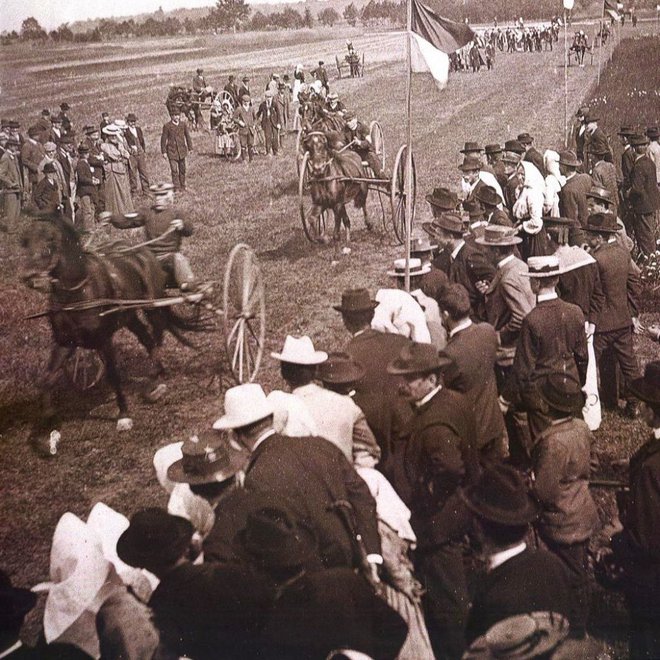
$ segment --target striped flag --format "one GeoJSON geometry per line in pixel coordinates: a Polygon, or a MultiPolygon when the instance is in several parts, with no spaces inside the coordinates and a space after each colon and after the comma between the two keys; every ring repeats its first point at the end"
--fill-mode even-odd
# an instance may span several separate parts
{"type": "Polygon", "coordinates": [[[413,72],[430,72],[441,90],[448,83],[449,59],[448,55],[456,51],[474,39],[476,35],[472,29],[466,24],[454,22],[442,17],[425,4],[417,0],[410,0],[412,4],[412,18],[411,63],[413,72]]]}
{"type": "Polygon", "coordinates": [[[620,20],[620,16],[617,7],[617,3],[613,0],[604,0],[604,13],[606,13],[615,20],[620,20]]]}

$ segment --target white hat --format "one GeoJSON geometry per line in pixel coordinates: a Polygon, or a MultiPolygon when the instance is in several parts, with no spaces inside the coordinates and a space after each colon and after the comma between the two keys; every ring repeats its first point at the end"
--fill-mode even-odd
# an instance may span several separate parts
{"type": "Polygon", "coordinates": [[[102,132],[107,135],[120,135],[122,131],[120,127],[115,124],[109,124],[102,129],[102,132]]]}
{"type": "Polygon", "coordinates": [[[528,269],[528,273],[523,273],[523,275],[534,278],[541,278],[557,276],[560,274],[560,270],[559,257],[552,255],[548,256],[543,256],[529,257],[527,261],[528,269]]]}
{"type": "Polygon", "coordinates": [[[213,424],[213,429],[234,429],[249,425],[273,414],[273,408],[268,402],[261,386],[254,383],[249,383],[233,387],[225,391],[224,404],[225,414],[213,424]]]}
{"type": "Polygon", "coordinates": [[[121,119],[115,119],[113,123],[115,123],[113,124],[121,129],[127,128],[127,124],[125,120],[121,119]]]}
{"type": "Polygon", "coordinates": [[[287,334],[283,348],[281,353],[271,353],[272,357],[280,361],[303,365],[315,365],[325,362],[328,358],[327,352],[321,351],[316,351],[309,336],[295,337],[287,334]]]}
{"type": "MultiPolygon", "coordinates": [[[[431,271],[431,265],[427,263],[422,266],[421,258],[409,258],[409,271],[410,276],[415,276],[427,274],[431,271]]],[[[405,277],[405,271],[406,259],[404,258],[394,260],[394,270],[387,271],[387,274],[393,277],[405,277]]]]}

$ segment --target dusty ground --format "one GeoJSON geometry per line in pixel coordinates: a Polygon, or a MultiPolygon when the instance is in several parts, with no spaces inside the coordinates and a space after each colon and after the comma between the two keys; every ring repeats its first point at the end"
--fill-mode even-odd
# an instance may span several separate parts
{"type": "MultiPolygon", "coordinates": [[[[2,494],[0,501],[0,564],[21,584],[33,584],[47,577],[50,538],[57,519],[68,509],[83,517],[99,499],[127,514],[142,506],[165,504],[150,463],[155,448],[209,425],[220,412],[226,377],[213,379],[225,357],[220,335],[205,336],[197,353],[167,341],[168,395],[155,405],[144,405],[137,395],[147,356],[131,337],[117,336],[135,424],[133,432],[119,436],[114,429],[115,405],[105,386],[82,396],[63,383],[58,391],[62,413],[60,454],[49,462],[36,457],[27,444],[31,421],[37,413],[35,384],[48,356],[49,332],[45,321],[25,321],[23,317],[44,307],[45,299],[25,289],[16,278],[18,255],[16,236],[4,237],[0,243],[0,423],[2,494]]],[[[308,70],[323,58],[332,74],[335,53],[343,56],[348,35],[358,51],[366,53],[366,75],[363,79],[332,81],[332,88],[364,120],[378,119],[384,128],[388,168],[405,135],[405,94],[404,39],[402,34],[362,34],[335,30],[331,39],[319,31],[247,35],[97,45],[72,49],[3,49],[1,114],[21,120],[24,127],[35,121],[42,107],[54,108],[63,100],[69,101],[76,126],[98,121],[102,109],[117,117],[134,110],[146,132],[151,180],[168,179],[169,171],[158,150],[159,131],[167,118],[164,103],[169,83],[188,84],[196,66],[203,66],[208,81],[220,88],[229,73],[252,75],[252,88],[260,94],[271,71],[290,72],[299,61],[308,70]]],[[[357,213],[350,256],[338,256],[334,247],[314,247],[305,240],[298,217],[293,135],[288,138],[283,155],[276,159],[261,157],[250,166],[226,163],[214,157],[210,134],[196,133],[194,154],[189,160],[190,191],[176,202],[195,222],[195,236],[184,247],[201,279],[220,279],[230,248],[240,240],[251,244],[258,253],[267,283],[267,349],[260,380],[268,389],[280,386],[276,366],[267,353],[280,346],[286,333],[311,335],[320,348],[340,348],[347,338],[332,305],[348,286],[387,286],[386,269],[401,250],[393,245],[391,230],[367,233],[357,213]]],[[[459,186],[458,151],[465,141],[502,142],[525,130],[536,136],[539,148],[562,147],[564,122],[563,53],[558,50],[546,53],[498,55],[494,71],[456,75],[442,94],[427,76],[416,76],[413,83],[413,126],[419,190],[417,225],[429,215],[422,196],[436,185],[459,186]]],[[[607,413],[595,447],[608,458],[627,456],[646,436],[642,426],[607,413]]],[[[569,116],[595,85],[596,65],[569,69],[569,116]]],[[[643,339],[639,345],[647,359],[656,349],[643,339]]]]}

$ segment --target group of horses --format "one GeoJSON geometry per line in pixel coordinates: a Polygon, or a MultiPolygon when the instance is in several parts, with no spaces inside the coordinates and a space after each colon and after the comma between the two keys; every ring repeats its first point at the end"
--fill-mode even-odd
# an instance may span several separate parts
{"type": "Polygon", "coordinates": [[[165,103],[168,113],[177,110],[186,118],[193,130],[198,130],[202,128],[203,124],[202,106],[210,101],[214,96],[214,90],[207,88],[197,92],[192,89],[174,85],[170,87],[165,103]]]}

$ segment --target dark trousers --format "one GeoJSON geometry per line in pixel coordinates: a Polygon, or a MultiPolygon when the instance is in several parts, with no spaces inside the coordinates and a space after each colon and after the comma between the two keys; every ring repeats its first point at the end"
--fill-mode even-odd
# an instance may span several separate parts
{"type": "Polygon", "coordinates": [[[461,544],[457,542],[449,542],[431,551],[418,554],[415,559],[416,570],[426,591],[423,600],[424,613],[431,642],[436,660],[454,660],[462,656],[465,644],[465,631],[469,602],[467,583],[463,561],[461,544]]]}
{"type": "Polygon", "coordinates": [[[639,376],[639,372],[637,362],[634,351],[632,333],[632,326],[606,332],[596,332],[594,335],[594,351],[599,370],[603,353],[609,347],[616,356],[618,362],[623,376],[625,380],[624,393],[627,398],[627,383],[639,376]]]}
{"type": "Polygon", "coordinates": [[[131,191],[135,192],[141,187],[142,191],[146,193],[149,191],[150,182],[147,174],[145,153],[141,151],[131,157],[129,161],[129,172],[131,191]]]}
{"type": "Polygon", "coordinates": [[[541,531],[541,536],[547,547],[551,551],[561,559],[568,571],[570,588],[572,593],[570,622],[571,634],[577,637],[583,637],[586,632],[586,627],[590,606],[591,593],[588,570],[588,539],[582,542],[570,544],[562,544],[546,538],[541,531]]]}
{"type": "Polygon", "coordinates": [[[247,134],[240,134],[239,138],[241,146],[241,160],[244,161],[247,155],[249,161],[252,161],[254,145],[254,136],[252,132],[248,132],[247,134]]]}
{"type": "Polygon", "coordinates": [[[266,154],[270,154],[271,150],[274,155],[277,155],[278,151],[279,143],[278,134],[278,130],[268,121],[263,124],[262,127],[264,132],[265,148],[266,154]]]}
{"type": "Polygon", "coordinates": [[[632,224],[639,249],[646,255],[653,254],[656,250],[657,213],[655,212],[645,214],[633,213],[632,218],[632,224]]]}
{"type": "Polygon", "coordinates": [[[185,159],[178,160],[176,159],[169,159],[169,162],[171,171],[172,181],[175,191],[180,190],[185,190],[186,161],[185,159]]]}

